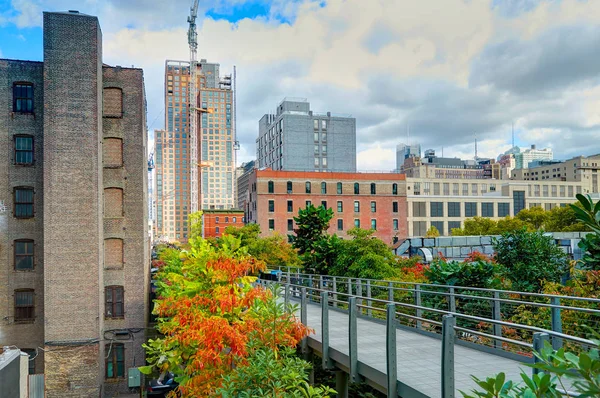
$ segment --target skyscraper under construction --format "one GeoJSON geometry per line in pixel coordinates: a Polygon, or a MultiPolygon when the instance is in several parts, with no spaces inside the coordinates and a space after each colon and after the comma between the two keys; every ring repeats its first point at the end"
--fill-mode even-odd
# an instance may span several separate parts
{"type": "Polygon", "coordinates": [[[197,96],[194,109],[189,110],[191,83],[190,62],[167,60],[165,64],[165,130],[155,132],[156,193],[156,206],[157,212],[156,231],[159,238],[185,241],[188,237],[187,216],[192,209],[191,204],[192,195],[197,195],[198,209],[227,209],[235,207],[234,196],[236,153],[237,144],[235,129],[235,105],[231,74],[221,77],[219,71],[220,65],[202,60],[197,63],[196,78],[197,96]],[[198,191],[192,190],[195,184],[191,184],[191,167],[198,167],[198,191]],[[195,130],[190,117],[190,111],[197,112],[196,123],[197,135],[194,141],[191,136],[195,130]],[[191,148],[195,141],[197,148],[197,159],[194,158],[191,148]]]}

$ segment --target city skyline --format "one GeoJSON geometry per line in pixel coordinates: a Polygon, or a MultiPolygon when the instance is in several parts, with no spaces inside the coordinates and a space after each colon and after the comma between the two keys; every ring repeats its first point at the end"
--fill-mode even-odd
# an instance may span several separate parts
{"type": "MultiPolygon", "coordinates": [[[[511,147],[511,122],[515,122],[516,143],[523,147],[535,143],[540,147],[553,147],[557,158],[567,158],[580,154],[591,155],[587,143],[600,135],[600,122],[594,110],[600,95],[598,87],[597,24],[600,18],[599,3],[569,0],[536,4],[496,1],[469,3],[456,0],[438,5],[436,13],[430,6],[416,2],[376,2],[364,13],[357,13],[359,1],[298,2],[234,1],[207,2],[199,14],[199,57],[220,62],[224,70],[231,70],[234,63],[238,66],[239,95],[238,134],[241,145],[238,163],[254,159],[257,120],[285,95],[313,98],[314,108],[353,114],[357,121],[357,167],[362,170],[395,168],[395,144],[403,141],[407,124],[411,125],[411,137],[421,142],[424,148],[444,149],[445,156],[472,157],[474,139],[477,134],[480,157],[494,157],[511,147]],[[411,15],[411,24],[394,24],[382,15],[411,15]],[[300,41],[311,42],[310,50],[298,45],[300,41]],[[362,101],[346,101],[355,95],[362,101]],[[564,59],[579,67],[571,69],[564,59]],[[519,73],[511,74],[518,65],[519,73]]],[[[78,4],[80,11],[99,16],[109,22],[104,28],[106,43],[104,62],[145,68],[148,82],[160,82],[164,59],[187,59],[186,19],[189,9],[189,1],[178,1],[171,4],[151,3],[144,8],[107,1],[78,4]],[[154,13],[161,15],[161,21],[149,17],[154,13]]],[[[29,8],[0,3],[0,57],[37,59],[41,46],[40,10],[68,10],[68,1],[29,2],[29,8]]],[[[148,125],[151,130],[163,128],[162,84],[148,84],[148,125]]]]}

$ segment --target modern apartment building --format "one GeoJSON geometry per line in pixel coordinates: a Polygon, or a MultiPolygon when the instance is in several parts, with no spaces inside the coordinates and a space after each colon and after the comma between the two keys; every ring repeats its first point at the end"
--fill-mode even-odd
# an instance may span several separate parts
{"type": "Polygon", "coordinates": [[[402,168],[406,159],[413,157],[421,158],[422,155],[421,146],[420,144],[406,144],[400,143],[402,144],[397,145],[396,152],[396,171],[399,172],[402,168]]]}
{"type": "Polygon", "coordinates": [[[148,310],[149,263],[145,97],[142,69],[107,66],[102,61],[102,36],[97,17],[71,12],[43,13],[43,62],[0,59],[0,176],[0,235],[0,346],[14,345],[31,354],[30,372],[45,373],[45,397],[111,396],[128,391],[128,369],[145,364],[143,342],[148,310]]]}
{"type": "Polygon", "coordinates": [[[538,160],[553,160],[553,153],[552,149],[548,148],[542,149],[536,149],[536,145],[531,145],[532,148],[521,151],[514,153],[516,166],[516,169],[526,169],[529,167],[529,163],[538,160]]]}
{"type": "Polygon", "coordinates": [[[564,207],[576,201],[575,197],[577,193],[593,193],[589,188],[588,184],[580,182],[545,181],[500,181],[488,180],[474,181],[470,179],[458,179],[435,180],[420,178],[406,178],[406,185],[408,212],[407,220],[409,236],[423,236],[431,226],[435,226],[442,235],[450,235],[452,228],[463,228],[465,219],[477,216],[488,217],[496,220],[508,216],[513,216],[523,209],[534,207],[541,207],[548,210],[558,206],[564,207]]]}
{"type": "Polygon", "coordinates": [[[227,209],[235,207],[234,195],[235,179],[235,163],[237,143],[235,137],[234,106],[231,76],[219,76],[219,65],[202,60],[197,64],[196,79],[198,94],[197,102],[193,110],[189,109],[191,75],[189,61],[167,60],[165,64],[165,130],[156,132],[155,145],[157,219],[156,228],[157,234],[167,240],[186,240],[188,235],[187,217],[191,209],[191,195],[197,195],[200,209],[227,209]],[[197,112],[197,144],[198,162],[195,166],[191,164],[191,146],[193,142],[190,115],[190,111],[197,112]],[[197,166],[199,178],[198,192],[193,192],[191,168],[197,166]]]}
{"type": "Polygon", "coordinates": [[[600,154],[588,156],[578,156],[562,162],[556,161],[544,161],[532,162],[529,166],[533,166],[533,163],[538,163],[533,167],[526,169],[519,169],[513,170],[511,178],[515,180],[538,181],[543,180],[577,182],[583,183],[584,191],[596,193],[600,191],[598,176],[600,169],[600,154]]]}
{"type": "Polygon", "coordinates": [[[249,200],[249,179],[251,174],[255,167],[256,162],[253,160],[248,162],[243,163],[240,167],[237,168],[236,181],[237,179],[237,209],[246,209],[247,204],[249,200]]]}
{"type": "Polygon", "coordinates": [[[310,204],[317,206],[323,205],[335,211],[328,232],[347,238],[347,231],[352,228],[375,229],[375,235],[389,244],[408,235],[407,224],[406,186],[403,175],[390,173],[332,173],[264,170],[256,169],[250,175],[249,183],[250,187],[248,209],[246,213],[246,221],[259,224],[263,235],[268,235],[276,232],[284,235],[293,234],[296,227],[293,218],[298,215],[299,210],[310,204]]]}
{"type": "Polygon", "coordinates": [[[329,112],[325,113],[316,113],[310,110],[310,104],[306,99],[296,98],[285,98],[278,106],[275,114],[266,114],[259,120],[259,136],[256,141],[257,163],[257,168],[270,168],[274,170],[315,171],[356,172],[356,119],[348,115],[336,115],[329,112]]]}

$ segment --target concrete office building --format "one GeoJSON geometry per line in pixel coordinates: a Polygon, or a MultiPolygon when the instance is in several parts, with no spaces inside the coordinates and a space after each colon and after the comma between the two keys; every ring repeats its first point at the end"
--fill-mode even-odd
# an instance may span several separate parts
{"type": "Polygon", "coordinates": [[[249,186],[249,201],[246,213],[247,222],[260,224],[262,235],[269,235],[275,232],[285,235],[294,233],[295,224],[293,217],[297,216],[299,211],[309,204],[316,206],[323,205],[334,210],[334,214],[327,232],[348,238],[347,231],[355,227],[375,230],[374,235],[389,244],[407,236],[406,219],[407,215],[405,182],[403,175],[390,173],[336,173],[281,171],[254,169],[250,175],[249,186]]]}
{"type": "Polygon", "coordinates": [[[396,171],[399,172],[403,167],[405,160],[412,157],[421,158],[421,144],[406,144],[400,143],[402,144],[397,145],[396,152],[396,171]]]}
{"type": "Polygon", "coordinates": [[[157,219],[156,228],[159,234],[167,240],[186,240],[188,235],[187,217],[191,209],[191,195],[198,195],[199,209],[228,209],[234,207],[235,167],[236,148],[232,85],[230,75],[220,77],[219,72],[219,65],[202,60],[197,64],[197,85],[198,95],[196,107],[203,110],[197,115],[197,125],[198,165],[191,165],[191,153],[189,96],[191,74],[189,61],[181,61],[167,60],[165,66],[165,131],[156,132],[156,152],[155,156],[156,174],[157,219]],[[198,192],[191,192],[191,170],[192,166],[199,167],[199,176],[198,192]]]}
{"type": "Polygon", "coordinates": [[[275,114],[266,114],[259,120],[259,136],[256,141],[257,163],[257,168],[270,168],[274,170],[316,171],[356,172],[356,119],[348,115],[336,115],[329,112],[324,114],[311,112],[309,103],[306,99],[294,98],[285,98],[278,106],[275,114]]]}
{"type": "Polygon", "coordinates": [[[531,148],[514,154],[516,163],[515,168],[518,169],[525,169],[529,167],[529,163],[538,160],[553,160],[553,153],[552,149],[548,148],[542,149],[536,149],[536,145],[531,145],[531,148]]]}
{"type": "Polygon", "coordinates": [[[36,356],[30,364],[30,372],[45,373],[46,397],[110,396],[129,391],[127,383],[128,369],[144,364],[143,340],[148,311],[149,263],[145,97],[142,69],[107,66],[102,61],[102,36],[97,17],[70,12],[43,13],[43,63],[0,59],[0,174],[4,176],[0,181],[0,345],[14,345],[36,356]]]}
{"type": "Polygon", "coordinates": [[[587,183],[577,182],[547,181],[505,181],[461,179],[434,180],[423,178],[406,178],[406,185],[408,212],[407,224],[409,236],[423,236],[431,226],[435,226],[442,235],[450,235],[452,228],[463,228],[465,218],[471,218],[476,216],[487,217],[497,220],[506,216],[514,216],[522,209],[534,207],[541,207],[548,211],[557,206],[564,207],[576,201],[575,195],[579,193],[587,194],[592,192],[587,183]]]}
{"type": "MultiPolygon", "coordinates": [[[[434,150],[429,149],[425,151],[424,157],[410,156],[405,158],[400,168],[400,172],[411,178],[450,179],[483,179],[492,177],[492,169],[491,162],[487,162],[487,166],[478,162],[464,160],[456,158],[437,157],[434,150]]],[[[485,161],[480,162],[485,164],[485,161]]]]}

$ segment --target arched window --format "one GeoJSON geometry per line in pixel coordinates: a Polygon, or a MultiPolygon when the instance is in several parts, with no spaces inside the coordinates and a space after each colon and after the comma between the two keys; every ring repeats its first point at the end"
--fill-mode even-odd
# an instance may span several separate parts
{"type": "Polygon", "coordinates": [[[123,166],[123,140],[119,138],[105,138],[103,142],[103,164],[105,168],[117,168],[123,166]]]}
{"type": "Polygon", "coordinates": [[[394,195],[398,195],[398,184],[394,183],[393,185],[392,183],[392,194],[394,195]]]}
{"type": "Polygon", "coordinates": [[[321,194],[326,194],[327,192],[327,186],[326,182],[322,182],[321,185],[321,194]]]}
{"type": "Polygon", "coordinates": [[[337,194],[342,194],[343,190],[342,189],[342,184],[343,183],[339,182],[337,184],[337,194]]]}
{"type": "Polygon", "coordinates": [[[268,181],[268,193],[274,193],[274,182],[272,181],[268,181]]]}
{"type": "Polygon", "coordinates": [[[287,193],[290,194],[293,192],[293,186],[292,181],[287,181],[287,193]]]}
{"type": "Polygon", "coordinates": [[[360,192],[360,187],[359,183],[355,182],[357,183],[354,183],[354,194],[359,194],[360,192]]]}
{"type": "Polygon", "coordinates": [[[307,193],[311,193],[311,182],[307,181],[305,184],[305,192],[307,193]]]}
{"type": "Polygon", "coordinates": [[[104,264],[105,268],[122,268],[124,264],[123,240],[119,238],[109,238],[104,240],[104,264]]]}
{"type": "Polygon", "coordinates": [[[370,191],[371,195],[375,195],[376,193],[376,185],[375,183],[371,183],[370,186],[370,191]]]}

